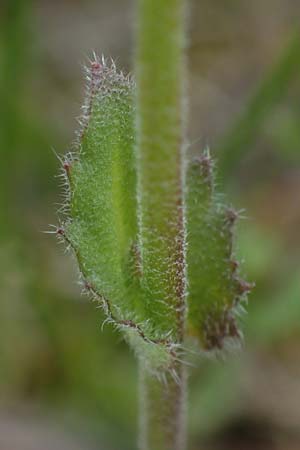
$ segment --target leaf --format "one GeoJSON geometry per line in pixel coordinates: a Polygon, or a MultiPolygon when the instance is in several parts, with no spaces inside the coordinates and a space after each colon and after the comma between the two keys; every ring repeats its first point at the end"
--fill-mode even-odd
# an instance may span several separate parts
{"type": "Polygon", "coordinates": [[[107,320],[123,331],[127,339],[140,357],[145,358],[152,368],[169,365],[172,345],[163,333],[154,326],[152,319],[145,307],[145,294],[142,288],[141,256],[138,243],[137,219],[136,170],[135,141],[135,108],[134,104],[135,86],[133,79],[118,72],[114,64],[109,65],[103,60],[101,64],[96,58],[88,72],[88,84],[87,101],[83,108],[82,126],[74,151],[68,154],[63,162],[63,174],[67,184],[65,209],[67,217],[56,233],[74,250],[85,290],[101,303],[107,315],[107,320]]]}
{"type": "Polygon", "coordinates": [[[238,262],[234,259],[233,244],[234,226],[239,214],[235,211],[223,205],[221,196],[215,190],[214,164],[207,149],[201,156],[193,160],[189,165],[187,176],[187,239],[188,309],[187,330],[189,335],[196,337],[205,349],[222,349],[227,338],[239,338],[240,334],[235,319],[235,310],[250,289],[251,285],[240,278],[238,272],[238,262]]]}
{"type": "Polygon", "coordinates": [[[114,63],[110,66],[104,61],[95,60],[89,72],[88,100],[84,108],[81,131],[75,151],[65,160],[64,167],[70,187],[68,208],[70,216],[66,221],[64,227],[65,236],[75,252],[86,287],[110,302],[109,306],[113,315],[123,320],[135,301],[135,296],[131,295],[132,287],[130,281],[130,260],[132,256],[132,249],[137,237],[136,204],[136,179],[134,147],[135,143],[134,130],[134,104],[133,100],[134,84],[132,79],[117,72],[114,63]]]}

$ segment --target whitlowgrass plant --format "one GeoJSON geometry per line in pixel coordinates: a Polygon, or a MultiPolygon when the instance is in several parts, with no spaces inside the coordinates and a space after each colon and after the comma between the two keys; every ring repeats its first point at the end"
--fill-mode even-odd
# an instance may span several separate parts
{"type": "Polygon", "coordinates": [[[87,91],[81,119],[81,128],[72,150],[62,160],[62,173],[65,183],[65,209],[55,232],[73,252],[76,258],[84,290],[101,304],[108,321],[121,331],[136,354],[140,369],[140,425],[139,448],[143,450],[183,450],[185,445],[186,362],[189,345],[198,347],[200,352],[221,352],[225,348],[235,345],[241,338],[236,316],[251,286],[239,276],[239,265],[234,256],[234,227],[239,214],[231,207],[227,207],[216,188],[214,163],[207,149],[189,162],[186,154],[184,88],[184,31],[184,0],[137,0],[137,40],[135,77],[120,73],[113,62],[95,56],[87,69],[87,91]]]}

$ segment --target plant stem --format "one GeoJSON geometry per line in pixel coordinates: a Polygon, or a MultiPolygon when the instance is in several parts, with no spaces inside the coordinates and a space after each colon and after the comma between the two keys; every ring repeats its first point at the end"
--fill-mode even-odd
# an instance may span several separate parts
{"type": "Polygon", "coordinates": [[[184,35],[184,0],[137,0],[138,8],[138,26],[136,68],[137,84],[137,145],[140,242],[145,290],[150,293],[146,301],[146,309],[152,317],[158,330],[163,333],[171,332],[175,340],[183,340],[183,327],[185,292],[183,211],[183,104],[183,76],[184,64],[183,57],[184,35]]]}
{"type": "Polygon", "coordinates": [[[185,430],[186,402],[186,368],[179,363],[176,369],[179,380],[173,379],[170,373],[166,373],[166,379],[162,380],[158,379],[155,375],[151,374],[140,363],[140,427],[139,450],[183,450],[185,447],[186,434],[185,430]]]}
{"type": "MultiPolygon", "coordinates": [[[[137,146],[139,237],[144,288],[148,294],[145,300],[146,311],[160,334],[168,333],[176,344],[182,344],[184,337],[186,281],[185,274],[185,244],[183,188],[184,184],[184,131],[183,88],[184,60],[183,56],[185,15],[184,6],[185,0],[137,0],[138,10],[138,24],[136,66],[137,88],[137,146]]],[[[153,375],[140,360],[141,399],[140,404],[140,437],[139,442],[141,450],[183,450],[185,445],[185,403],[186,381],[185,368],[175,358],[169,371],[153,375]]]]}

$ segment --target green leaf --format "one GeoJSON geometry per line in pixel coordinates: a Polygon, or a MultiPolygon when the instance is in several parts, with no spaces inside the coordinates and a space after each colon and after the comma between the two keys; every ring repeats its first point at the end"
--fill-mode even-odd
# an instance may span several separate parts
{"type": "Polygon", "coordinates": [[[187,259],[188,285],[188,313],[187,328],[188,334],[196,337],[205,349],[223,349],[227,338],[237,339],[240,335],[235,318],[235,311],[240,301],[250,289],[251,285],[240,278],[238,272],[238,262],[234,259],[233,244],[234,226],[239,214],[235,211],[223,205],[221,196],[215,190],[214,164],[207,150],[201,156],[193,160],[189,165],[187,177],[187,234],[188,238],[187,259]]]}
{"type": "Polygon", "coordinates": [[[154,323],[146,308],[145,295],[142,285],[141,253],[138,243],[137,218],[135,135],[135,108],[134,104],[135,86],[133,79],[118,72],[114,64],[108,65],[95,59],[88,71],[88,83],[87,100],[83,108],[82,126],[74,151],[68,154],[63,162],[63,174],[67,187],[66,191],[67,201],[65,208],[67,217],[56,232],[73,250],[76,257],[85,290],[101,303],[107,315],[107,320],[124,332],[127,339],[140,358],[145,359],[146,365],[152,368],[169,365],[173,345],[154,323]]]}
{"type": "Polygon", "coordinates": [[[70,217],[65,224],[63,233],[75,252],[86,287],[105,300],[110,314],[119,319],[125,319],[128,312],[139,308],[136,295],[132,295],[133,286],[130,281],[130,271],[133,247],[137,238],[136,203],[136,179],[134,145],[134,104],[133,100],[134,84],[131,78],[117,72],[115,66],[95,60],[88,74],[89,82],[87,100],[84,110],[82,128],[75,152],[64,162],[64,167],[70,187],[69,198],[69,209],[70,217]]]}

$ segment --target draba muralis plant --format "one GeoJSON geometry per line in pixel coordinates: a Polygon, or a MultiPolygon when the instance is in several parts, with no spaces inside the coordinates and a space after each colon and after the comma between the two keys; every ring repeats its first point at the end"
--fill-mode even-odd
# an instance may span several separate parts
{"type": "Polygon", "coordinates": [[[184,0],[137,0],[137,42],[135,68],[135,77],[125,75],[117,70],[114,63],[95,57],[87,70],[87,91],[81,122],[81,128],[73,150],[62,159],[62,173],[66,186],[65,214],[55,232],[75,254],[85,291],[102,305],[108,321],[121,331],[135,352],[139,363],[140,377],[140,418],[139,449],[144,450],[185,450],[186,356],[191,341],[204,351],[221,351],[241,338],[235,315],[251,286],[240,278],[238,264],[234,256],[233,241],[234,226],[239,214],[234,209],[224,206],[222,197],[215,189],[215,166],[207,149],[189,162],[186,154],[184,88],[184,38],[185,10],[184,0]]]}

